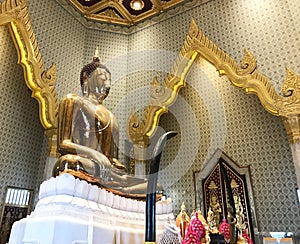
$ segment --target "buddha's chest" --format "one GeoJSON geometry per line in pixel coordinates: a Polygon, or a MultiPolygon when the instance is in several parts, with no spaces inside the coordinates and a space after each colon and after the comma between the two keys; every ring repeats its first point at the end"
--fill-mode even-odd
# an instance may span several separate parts
{"type": "Polygon", "coordinates": [[[76,125],[77,129],[81,131],[95,133],[99,133],[107,130],[111,130],[112,122],[112,120],[110,112],[103,107],[100,107],[102,106],[92,109],[88,109],[84,108],[80,109],[80,111],[74,124],[76,125]]]}

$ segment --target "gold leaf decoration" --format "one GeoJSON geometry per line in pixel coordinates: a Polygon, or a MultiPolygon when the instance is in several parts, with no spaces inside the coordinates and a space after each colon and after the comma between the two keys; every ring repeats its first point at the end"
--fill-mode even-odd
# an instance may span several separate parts
{"type": "Polygon", "coordinates": [[[56,76],[55,65],[51,66],[49,70],[45,70],[42,61],[41,55],[38,48],[38,45],[33,32],[27,6],[26,0],[5,0],[0,5],[0,25],[8,25],[18,53],[18,62],[23,67],[25,80],[28,87],[32,92],[32,96],[39,102],[39,114],[41,123],[45,129],[51,129],[56,128],[57,124],[58,104],[57,94],[55,88],[56,76]]]}
{"type": "MultiPolygon", "coordinates": [[[[142,138],[147,138],[152,136],[155,131],[159,121],[161,114],[166,113],[169,106],[175,102],[180,88],[185,87],[185,78],[193,64],[200,58],[202,58],[211,63],[221,75],[226,75],[230,82],[235,86],[242,89],[247,93],[257,95],[261,103],[267,111],[274,115],[284,117],[285,124],[296,124],[286,122],[290,117],[291,119],[300,114],[300,77],[287,68],[287,76],[284,82],[282,90],[284,96],[279,95],[275,90],[268,78],[257,70],[257,63],[253,54],[246,48],[245,53],[240,65],[231,57],[210,40],[197,26],[195,20],[192,19],[189,32],[169,74],[168,74],[162,87],[154,80],[151,91],[151,99],[147,107],[144,112],[144,117],[137,127],[133,129],[129,123],[130,138],[132,142],[137,142],[142,138]],[[160,106],[152,106],[155,104],[160,106]]],[[[294,138],[296,131],[300,136],[300,125],[299,128],[289,129],[289,131],[293,131],[294,138]]]]}

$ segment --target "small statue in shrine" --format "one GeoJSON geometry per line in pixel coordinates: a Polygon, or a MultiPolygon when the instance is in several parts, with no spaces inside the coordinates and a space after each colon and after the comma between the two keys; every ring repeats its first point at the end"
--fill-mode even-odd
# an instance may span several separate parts
{"type": "Polygon", "coordinates": [[[236,195],[233,196],[236,212],[236,226],[240,233],[242,233],[245,228],[246,230],[246,225],[244,216],[244,212],[240,197],[236,195]]]}
{"type": "Polygon", "coordinates": [[[186,207],[185,209],[184,201],[181,206],[181,210],[177,217],[176,218],[176,225],[179,229],[180,227],[180,232],[182,239],[185,237],[186,231],[188,227],[190,220],[190,218],[186,212],[186,207]]]}
{"type": "Polygon", "coordinates": [[[219,201],[218,202],[218,198],[216,194],[212,193],[210,197],[210,205],[209,205],[211,209],[214,214],[214,218],[217,228],[219,227],[220,223],[220,213],[222,212],[219,201]]]}
{"type": "Polygon", "coordinates": [[[211,233],[218,233],[218,229],[216,225],[215,218],[213,211],[212,211],[210,207],[207,214],[207,220],[211,233]]]}

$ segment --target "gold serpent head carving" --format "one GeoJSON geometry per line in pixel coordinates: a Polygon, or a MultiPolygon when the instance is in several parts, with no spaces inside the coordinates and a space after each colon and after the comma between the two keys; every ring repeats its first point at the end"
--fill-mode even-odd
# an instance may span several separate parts
{"type": "Polygon", "coordinates": [[[129,118],[128,123],[129,124],[128,129],[129,138],[131,138],[132,142],[135,143],[140,142],[144,140],[144,128],[145,126],[143,122],[140,122],[139,118],[138,117],[136,112],[134,111],[133,110],[129,118]]]}
{"type": "Polygon", "coordinates": [[[56,65],[54,64],[53,63],[49,69],[44,71],[43,73],[42,71],[42,77],[41,75],[42,80],[48,84],[49,85],[53,85],[54,87],[56,80],[56,65]]]}
{"type": "Polygon", "coordinates": [[[190,36],[195,38],[197,37],[199,33],[199,29],[197,25],[195,20],[193,19],[192,18],[190,26],[189,33],[190,36]]]}
{"type": "Polygon", "coordinates": [[[238,67],[237,72],[238,75],[244,75],[251,74],[256,68],[256,64],[257,66],[256,60],[253,54],[247,49],[244,50],[244,55],[242,60],[240,64],[240,67],[238,67]]]}
{"type": "Polygon", "coordinates": [[[291,69],[287,68],[287,74],[286,78],[283,83],[282,90],[283,96],[285,97],[289,97],[293,95],[295,96],[299,96],[300,92],[300,80],[299,76],[296,75],[291,69]]]}
{"type": "Polygon", "coordinates": [[[161,97],[164,96],[165,92],[165,87],[161,86],[159,82],[158,83],[157,78],[156,76],[153,80],[152,84],[151,85],[150,90],[151,98],[155,100],[156,100],[161,97]]]}

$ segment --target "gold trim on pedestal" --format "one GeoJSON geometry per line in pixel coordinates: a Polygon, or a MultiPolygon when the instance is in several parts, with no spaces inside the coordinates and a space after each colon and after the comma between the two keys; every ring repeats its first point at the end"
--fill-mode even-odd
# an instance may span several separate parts
{"type": "Polygon", "coordinates": [[[185,86],[185,78],[194,62],[201,58],[205,59],[212,64],[221,75],[226,75],[233,85],[244,90],[247,94],[256,94],[260,100],[261,103],[267,111],[274,115],[283,117],[286,125],[288,123],[288,134],[291,142],[299,140],[299,124],[294,123],[295,115],[300,115],[300,78],[293,72],[287,68],[287,74],[282,90],[283,96],[277,94],[269,79],[267,78],[256,69],[256,60],[252,53],[246,49],[244,56],[240,64],[237,64],[231,57],[205,36],[203,32],[199,29],[194,20],[192,20],[188,34],[172,69],[162,86],[154,79],[151,90],[151,98],[149,104],[145,109],[143,118],[140,122],[135,112],[131,114],[128,125],[129,137],[133,143],[142,143],[147,144],[150,137],[154,134],[161,115],[167,112],[170,105],[175,102],[180,88],[185,86]]]}
{"type": "Polygon", "coordinates": [[[28,87],[32,92],[32,96],[39,102],[39,115],[42,126],[46,129],[51,129],[56,128],[57,121],[58,103],[57,95],[55,90],[56,74],[55,65],[52,65],[48,70],[44,70],[44,68],[38,46],[32,29],[26,0],[6,0],[0,4],[0,26],[4,25],[8,25],[18,54],[18,62],[23,68],[25,81],[28,87]]]}

